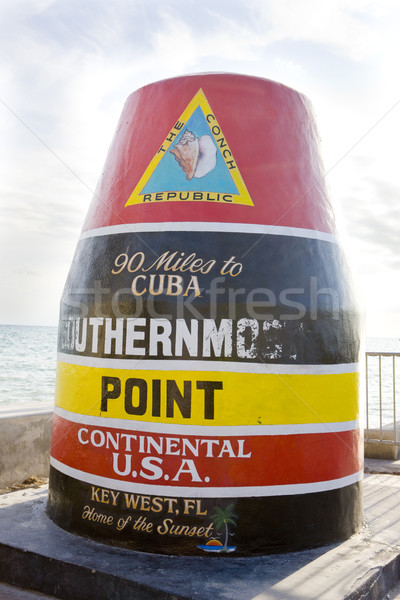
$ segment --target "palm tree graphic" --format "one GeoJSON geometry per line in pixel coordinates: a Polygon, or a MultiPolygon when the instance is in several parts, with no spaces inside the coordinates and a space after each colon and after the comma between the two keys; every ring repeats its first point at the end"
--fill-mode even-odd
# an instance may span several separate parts
{"type": "Polygon", "coordinates": [[[217,506],[214,508],[214,512],[211,516],[215,525],[216,529],[221,531],[225,530],[225,540],[222,552],[223,551],[227,551],[228,543],[228,534],[229,536],[228,524],[235,526],[238,516],[233,512],[234,506],[233,502],[224,508],[217,506]]]}

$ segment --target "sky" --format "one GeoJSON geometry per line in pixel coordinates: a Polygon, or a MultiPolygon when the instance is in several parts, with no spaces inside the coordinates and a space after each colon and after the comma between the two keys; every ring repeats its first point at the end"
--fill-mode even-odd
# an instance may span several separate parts
{"type": "Polygon", "coordinates": [[[1,0],[0,11],[0,271],[1,275],[0,322],[10,324],[57,325],[59,302],[83,222],[104,163],[125,100],[133,91],[151,82],[188,73],[207,72],[235,72],[272,79],[300,91],[311,99],[319,130],[328,186],[345,248],[356,279],[367,337],[400,337],[400,236],[400,181],[399,177],[400,83],[398,62],[400,54],[400,2],[389,0],[163,0],[1,0]]]}

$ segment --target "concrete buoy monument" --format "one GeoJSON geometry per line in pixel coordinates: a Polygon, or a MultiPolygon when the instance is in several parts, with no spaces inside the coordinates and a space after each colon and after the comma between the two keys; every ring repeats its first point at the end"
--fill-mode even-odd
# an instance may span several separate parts
{"type": "Polygon", "coordinates": [[[71,532],[138,551],[169,554],[240,556],[296,550],[345,539],[357,530],[361,520],[362,447],[358,417],[358,315],[347,267],[337,236],[318,151],[317,135],[309,101],[299,93],[273,81],[232,74],[206,74],[180,77],[151,84],[133,93],[127,100],[84,226],[62,297],[59,330],[59,351],[47,513],[56,524],[71,532]]]}

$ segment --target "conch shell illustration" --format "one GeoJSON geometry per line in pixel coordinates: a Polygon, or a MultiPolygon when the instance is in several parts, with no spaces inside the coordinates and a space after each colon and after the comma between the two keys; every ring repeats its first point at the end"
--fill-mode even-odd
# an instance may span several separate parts
{"type": "Polygon", "coordinates": [[[186,129],[183,134],[180,140],[170,151],[173,154],[186,175],[186,179],[201,178],[215,168],[217,161],[217,150],[210,135],[204,135],[198,138],[193,133],[186,129]]]}

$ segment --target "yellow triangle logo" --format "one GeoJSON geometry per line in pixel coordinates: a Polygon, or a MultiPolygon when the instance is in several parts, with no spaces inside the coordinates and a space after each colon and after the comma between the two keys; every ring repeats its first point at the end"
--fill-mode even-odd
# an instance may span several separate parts
{"type": "Polygon", "coordinates": [[[200,201],[217,202],[221,204],[237,204],[254,206],[228,143],[202,89],[200,89],[163,140],[159,148],[124,206],[165,201],[200,201]]]}

